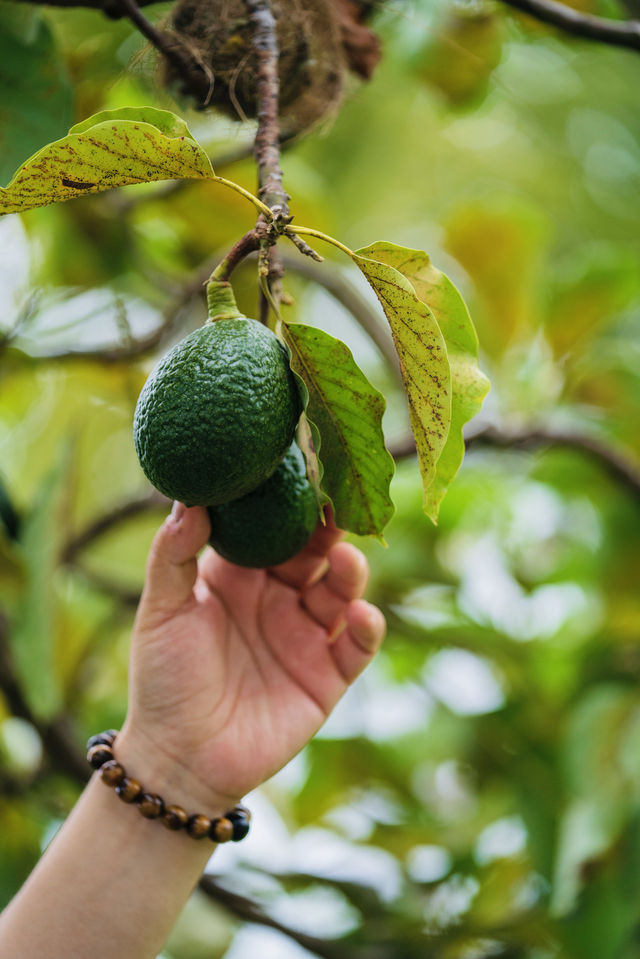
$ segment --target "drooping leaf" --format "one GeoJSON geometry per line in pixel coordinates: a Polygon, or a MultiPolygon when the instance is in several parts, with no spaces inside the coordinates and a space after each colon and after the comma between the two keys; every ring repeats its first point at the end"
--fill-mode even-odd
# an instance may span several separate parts
{"type": "Polygon", "coordinates": [[[393,513],[393,505],[389,496],[389,487],[394,468],[393,460],[385,447],[381,424],[385,400],[372,386],[356,364],[350,351],[345,344],[319,329],[300,324],[283,324],[283,334],[291,352],[291,366],[304,382],[309,397],[306,412],[309,420],[318,430],[318,439],[314,436],[314,444],[323,470],[322,486],[332,502],[336,524],[359,535],[374,534],[379,536],[393,513]]]}
{"type": "Polygon", "coordinates": [[[22,211],[129,184],[177,178],[210,178],[214,173],[204,149],[194,140],[184,122],[169,112],[146,107],[104,111],[72,128],[67,136],[42,148],[22,165],[6,188],[0,190],[0,215],[22,211]]]}
{"type": "Polygon", "coordinates": [[[432,264],[428,255],[422,251],[409,249],[385,242],[377,242],[359,253],[392,266],[408,279],[418,296],[434,314],[446,345],[451,373],[452,396],[451,425],[445,445],[437,462],[435,475],[426,492],[425,511],[435,523],[440,505],[463,460],[464,454],[464,442],[462,432],[464,425],[478,413],[490,383],[478,367],[478,342],[476,332],[464,300],[449,278],[432,264]]]}
{"type": "Polygon", "coordinates": [[[370,248],[354,252],[353,258],[374,290],[388,319],[400,361],[402,375],[408,397],[411,425],[415,439],[424,492],[424,510],[431,516],[428,493],[436,474],[436,465],[446,443],[451,423],[451,375],[446,345],[434,315],[419,298],[409,281],[393,267],[369,257],[370,248]]]}
{"type": "Polygon", "coordinates": [[[63,135],[72,119],[73,99],[71,87],[65,66],[50,28],[38,11],[14,5],[3,5],[0,11],[0,183],[5,183],[17,165],[26,154],[39,149],[42,145],[63,135]]]}

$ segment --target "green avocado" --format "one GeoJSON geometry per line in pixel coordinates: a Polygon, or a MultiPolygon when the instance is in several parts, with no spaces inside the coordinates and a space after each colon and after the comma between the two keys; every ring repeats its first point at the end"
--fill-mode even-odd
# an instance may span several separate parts
{"type": "Polygon", "coordinates": [[[221,556],[234,564],[247,567],[262,568],[278,565],[295,555],[308,541],[318,522],[318,509],[315,494],[306,477],[304,457],[294,442],[273,475],[256,489],[239,499],[208,510],[211,526],[210,543],[221,556]]]}
{"type": "Polygon", "coordinates": [[[134,417],[134,443],[141,467],[152,484],[165,495],[189,506],[220,504],[239,497],[261,484],[276,468],[291,443],[301,410],[299,393],[283,345],[268,328],[254,320],[241,317],[210,322],[187,336],[166,354],[148,378],[140,394],[134,417]]]}

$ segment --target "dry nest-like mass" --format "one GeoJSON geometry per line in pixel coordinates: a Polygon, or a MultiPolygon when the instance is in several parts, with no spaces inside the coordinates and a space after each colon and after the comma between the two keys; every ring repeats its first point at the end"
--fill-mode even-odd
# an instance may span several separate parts
{"type": "MultiPolygon", "coordinates": [[[[272,0],[272,10],[276,21],[279,50],[280,110],[283,132],[295,132],[306,128],[335,110],[341,99],[348,69],[368,79],[379,58],[378,38],[364,23],[372,7],[360,0],[272,0]]],[[[255,118],[257,93],[257,64],[252,42],[253,30],[243,0],[178,0],[167,24],[167,34],[187,65],[179,74],[172,64],[164,63],[164,81],[196,99],[200,107],[214,106],[237,118],[255,118]]]]}

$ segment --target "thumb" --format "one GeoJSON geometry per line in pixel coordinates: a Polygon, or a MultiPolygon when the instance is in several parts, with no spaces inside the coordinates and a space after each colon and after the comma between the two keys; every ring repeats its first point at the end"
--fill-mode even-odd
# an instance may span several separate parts
{"type": "Polygon", "coordinates": [[[186,508],[183,504],[175,502],[171,513],[157,532],[151,547],[147,564],[145,585],[137,618],[143,620],[164,618],[173,614],[190,598],[197,576],[197,553],[205,545],[210,534],[210,524],[206,509],[202,507],[186,508]]]}

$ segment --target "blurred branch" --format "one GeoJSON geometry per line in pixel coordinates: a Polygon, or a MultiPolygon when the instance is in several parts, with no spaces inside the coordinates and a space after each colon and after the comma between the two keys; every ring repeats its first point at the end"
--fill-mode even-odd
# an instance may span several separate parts
{"type": "MultiPolygon", "coordinates": [[[[88,359],[107,364],[117,363],[142,356],[164,343],[179,325],[183,311],[199,293],[204,300],[205,295],[204,284],[208,278],[212,269],[211,262],[207,261],[194,273],[176,296],[173,302],[164,312],[163,321],[147,335],[113,347],[82,350],[63,350],[35,355],[27,354],[33,361],[72,360],[84,360],[88,359]]],[[[12,336],[5,342],[0,342],[0,350],[12,345],[12,336]]]]}
{"type": "Polygon", "coordinates": [[[218,884],[211,876],[205,873],[200,880],[199,887],[209,898],[228,909],[235,916],[247,922],[258,924],[275,930],[285,935],[307,950],[324,959],[344,959],[344,950],[339,942],[335,943],[314,937],[286,926],[271,917],[261,909],[259,905],[250,899],[226,889],[218,884]]]}
{"type": "Polygon", "coordinates": [[[171,505],[169,500],[160,493],[155,490],[147,495],[136,500],[131,500],[116,507],[93,520],[83,531],[70,539],[62,550],[61,559],[64,564],[73,562],[77,554],[89,545],[121,522],[148,510],[167,508],[171,505]]]}
{"type": "MultiPolygon", "coordinates": [[[[466,446],[483,445],[498,448],[509,448],[532,449],[548,446],[571,448],[587,454],[595,461],[604,468],[611,478],[621,485],[636,498],[640,500],[640,465],[634,462],[628,455],[597,439],[588,435],[539,427],[514,431],[502,430],[490,425],[464,438],[466,446]]],[[[415,455],[415,443],[412,435],[408,435],[400,440],[388,446],[395,459],[402,459],[415,455]]]]}
{"type": "Polygon", "coordinates": [[[566,33],[583,38],[612,45],[625,47],[640,51],[640,20],[628,20],[616,21],[581,12],[554,0],[502,0],[502,2],[531,16],[537,20],[557,27],[566,33]]]}
{"type": "Polygon", "coordinates": [[[108,0],[110,9],[117,11],[118,7],[138,30],[165,58],[182,76],[188,77],[190,72],[189,64],[177,46],[171,42],[169,35],[161,32],[142,14],[137,0],[108,0]]]}
{"type": "Polygon", "coordinates": [[[29,722],[38,732],[43,742],[46,751],[55,761],[57,768],[83,784],[88,780],[90,773],[83,754],[77,749],[77,738],[73,733],[69,719],[65,716],[60,716],[48,721],[41,720],[34,715],[23,693],[14,667],[9,640],[9,627],[6,619],[0,612],[0,688],[13,715],[29,722]]]}

